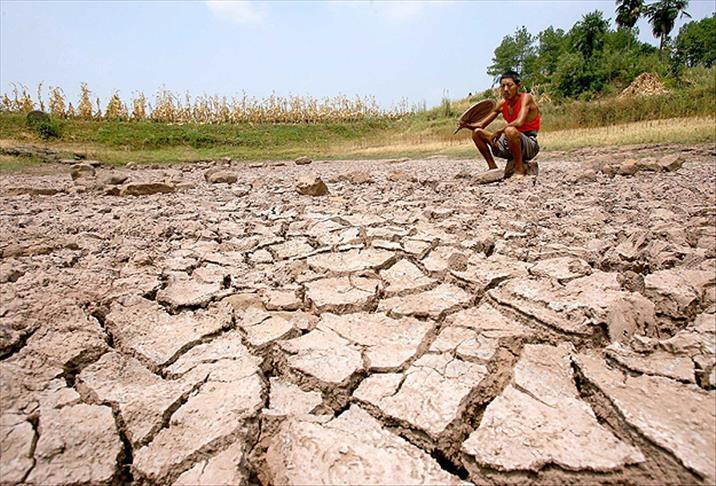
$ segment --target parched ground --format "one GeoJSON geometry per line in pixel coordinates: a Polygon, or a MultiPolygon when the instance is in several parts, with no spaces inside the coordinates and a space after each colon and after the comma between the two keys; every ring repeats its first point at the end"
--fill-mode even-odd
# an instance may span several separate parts
{"type": "Polygon", "coordinates": [[[110,169],[81,166],[54,166],[34,175],[0,175],[0,483],[73,484],[125,482],[175,484],[321,484],[689,483],[714,484],[716,471],[716,150],[709,146],[636,147],[542,154],[540,176],[481,185],[482,162],[446,159],[256,164],[221,162],[159,168],[110,169]],[[324,196],[299,195],[296,190],[300,176],[320,176],[330,192],[324,196]]]}

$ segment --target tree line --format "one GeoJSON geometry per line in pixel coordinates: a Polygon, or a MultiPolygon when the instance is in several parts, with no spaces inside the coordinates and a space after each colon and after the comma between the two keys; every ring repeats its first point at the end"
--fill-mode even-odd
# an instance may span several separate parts
{"type": "Polygon", "coordinates": [[[524,87],[558,98],[574,98],[589,99],[597,95],[610,94],[627,86],[635,77],[644,72],[655,72],[666,78],[678,79],[685,68],[700,65],[711,67],[716,61],[716,15],[684,24],[674,40],[671,36],[676,19],[680,16],[691,17],[687,11],[688,0],[658,0],[648,5],[642,0],[617,0],[615,14],[616,29],[610,29],[610,20],[598,10],[586,14],[567,31],[549,27],[536,35],[530,34],[524,26],[517,29],[514,34],[506,36],[495,50],[492,62],[487,71],[491,76],[498,76],[509,69],[521,73],[524,87]],[[637,21],[643,17],[648,20],[654,36],[659,39],[659,48],[638,40],[637,21]]]}

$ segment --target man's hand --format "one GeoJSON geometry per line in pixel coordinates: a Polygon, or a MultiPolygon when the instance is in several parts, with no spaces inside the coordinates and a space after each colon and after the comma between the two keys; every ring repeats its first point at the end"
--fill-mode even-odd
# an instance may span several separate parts
{"type": "Polygon", "coordinates": [[[484,128],[482,124],[480,123],[468,123],[464,121],[459,121],[458,124],[458,129],[466,128],[470,130],[473,130],[480,129],[484,128]]]}
{"type": "Polygon", "coordinates": [[[494,133],[491,138],[491,143],[493,146],[496,145],[497,142],[504,132],[505,128],[501,128],[494,132],[494,133]]]}

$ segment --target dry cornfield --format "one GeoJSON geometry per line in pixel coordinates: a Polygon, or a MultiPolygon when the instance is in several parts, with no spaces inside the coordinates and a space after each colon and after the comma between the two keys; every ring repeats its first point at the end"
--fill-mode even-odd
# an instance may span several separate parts
{"type": "MultiPolygon", "coordinates": [[[[89,120],[129,120],[142,121],[149,120],[168,123],[308,123],[357,121],[372,118],[397,119],[414,112],[405,99],[396,106],[387,110],[379,107],[374,97],[370,96],[351,98],[342,94],[329,98],[319,98],[291,95],[284,97],[275,94],[261,99],[248,96],[244,92],[240,97],[212,96],[204,94],[194,97],[187,93],[182,96],[163,88],[156,92],[152,106],[142,92],[134,92],[130,103],[126,104],[115,90],[103,110],[99,98],[92,102],[93,94],[86,83],[81,83],[80,96],[75,105],[68,101],[62,89],[53,85],[49,89],[49,111],[54,117],[89,120]]],[[[0,98],[0,111],[20,113],[26,113],[36,109],[45,111],[41,82],[37,89],[37,100],[33,99],[26,85],[12,83],[13,91],[11,95],[5,94],[0,98]]]]}

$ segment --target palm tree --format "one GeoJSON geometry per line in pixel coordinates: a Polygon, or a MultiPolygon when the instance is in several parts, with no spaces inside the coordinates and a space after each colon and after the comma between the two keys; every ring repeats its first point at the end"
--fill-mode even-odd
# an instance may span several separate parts
{"type": "Polygon", "coordinates": [[[623,28],[632,29],[642,14],[644,7],[644,0],[616,0],[617,9],[615,11],[617,15],[615,21],[619,28],[623,28]]]}
{"type": "Polygon", "coordinates": [[[648,5],[643,9],[652,27],[653,36],[660,38],[660,44],[659,48],[661,54],[666,41],[670,33],[673,29],[676,18],[680,15],[683,16],[692,17],[685,10],[688,4],[688,0],[659,0],[654,3],[648,5]]]}

